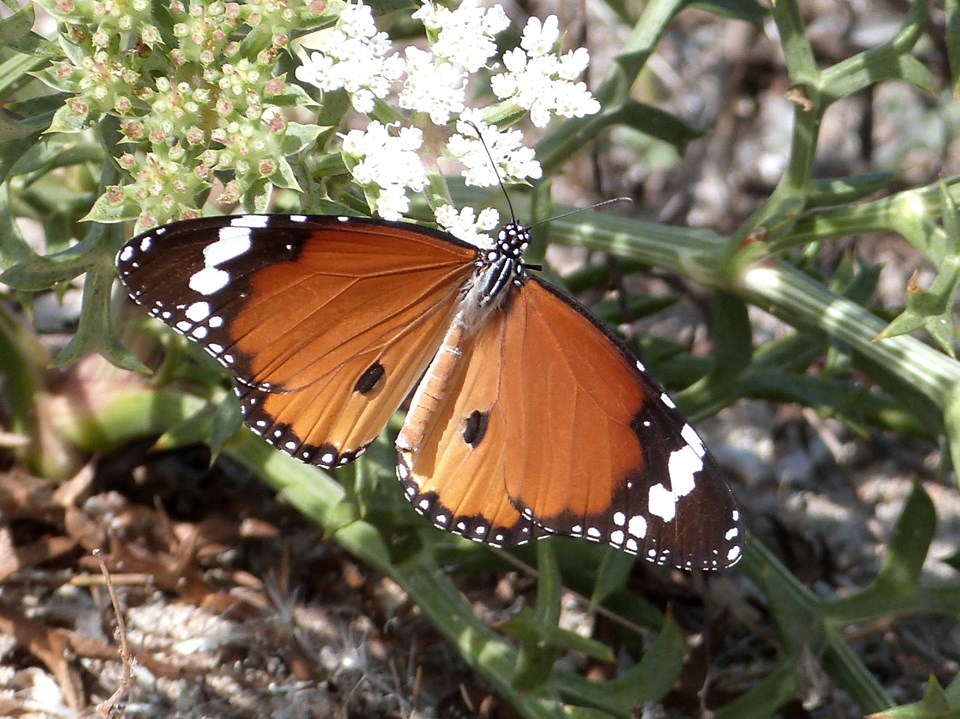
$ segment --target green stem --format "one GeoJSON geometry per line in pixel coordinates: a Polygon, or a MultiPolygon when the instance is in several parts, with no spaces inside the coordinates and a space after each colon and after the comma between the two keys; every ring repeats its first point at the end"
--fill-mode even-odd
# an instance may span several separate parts
{"type": "Polygon", "coordinates": [[[914,338],[906,335],[875,340],[886,324],[863,307],[834,293],[809,277],[784,265],[753,266],[742,273],[740,284],[734,291],[755,305],[768,311],[795,326],[818,329],[848,344],[850,348],[883,367],[893,369],[905,383],[911,385],[942,410],[946,410],[953,388],[960,386],[960,363],[914,338]]]}

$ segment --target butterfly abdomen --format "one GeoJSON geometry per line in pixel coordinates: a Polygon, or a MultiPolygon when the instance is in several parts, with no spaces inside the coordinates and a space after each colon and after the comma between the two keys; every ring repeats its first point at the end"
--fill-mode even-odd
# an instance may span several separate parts
{"type": "Polygon", "coordinates": [[[463,310],[457,314],[448,330],[440,347],[417,388],[396,443],[399,459],[397,470],[400,480],[406,479],[427,434],[435,422],[437,411],[444,401],[453,384],[452,379],[463,356],[465,343],[469,340],[470,333],[464,321],[463,310]]]}

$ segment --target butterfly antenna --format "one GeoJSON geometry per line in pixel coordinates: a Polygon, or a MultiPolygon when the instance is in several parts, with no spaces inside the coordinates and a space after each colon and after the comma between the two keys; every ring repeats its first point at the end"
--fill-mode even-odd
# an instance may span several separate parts
{"type": "MultiPolygon", "coordinates": [[[[503,193],[508,206],[513,224],[518,224],[512,204],[491,152],[483,138],[479,127],[473,122],[469,120],[464,120],[465,124],[471,127],[476,133],[479,141],[486,153],[497,178],[498,183],[503,193]]],[[[582,212],[617,202],[632,202],[631,198],[623,196],[602,201],[586,207],[575,209],[554,217],[549,218],[525,228],[531,230],[544,224],[582,212]]]]}
{"type": "Polygon", "coordinates": [[[527,229],[531,230],[539,226],[586,211],[598,208],[610,204],[623,201],[632,203],[632,199],[628,197],[623,196],[599,202],[589,206],[581,208],[577,208],[553,217],[544,220],[528,227],[527,229]]]}
{"type": "Polygon", "coordinates": [[[503,193],[508,206],[513,224],[518,224],[510,199],[491,152],[489,148],[486,144],[479,128],[476,124],[469,120],[465,120],[464,123],[473,128],[477,135],[478,139],[487,155],[496,176],[499,185],[503,193]]]}

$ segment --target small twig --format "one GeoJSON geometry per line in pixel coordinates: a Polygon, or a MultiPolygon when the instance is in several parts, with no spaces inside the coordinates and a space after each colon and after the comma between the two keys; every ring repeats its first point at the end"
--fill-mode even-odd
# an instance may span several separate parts
{"type": "Polygon", "coordinates": [[[68,584],[78,587],[88,587],[105,585],[138,586],[149,586],[153,581],[152,575],[144,573],[122,573],[124,574],[98,576],[90,574],[82,574],[70,579],[68,584]]]}
{"type": "Polygon", "coordinates": [[[128,643],[123,615],[117,595],[109,572],[103,560],[99,549],[94,549],[92,553],[96,560],[104,577],[108,593],[111,600],[117,623],[117,636],[120,646],[120,656],[123,666],[123,670],[119,685],[111,697],[99,705],[97,709],[101,716],[108,717],[119,717],[123,715],[123,709],[116,706],[119,701],[124,697],[132,683],[132,668],[134,660],[128,643]]]}

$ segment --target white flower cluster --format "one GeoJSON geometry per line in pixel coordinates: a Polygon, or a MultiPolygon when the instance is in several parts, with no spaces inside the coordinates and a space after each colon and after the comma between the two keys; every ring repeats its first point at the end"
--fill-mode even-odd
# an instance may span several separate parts
{"type": "Polygon", "coordinates": [[[553,51],[560,36],[557,17],[550,15],[542,25],[538,18],[530,18],[524,30],[520,48],[509,50],[502,57],[507,71],[491,78],[492,89],[500,100],[512,100],[530,112],[532,122],[538,127],[546,127],[552,113],[565,117],[580,117],[599,112],[600,106],[583,82],[576,81],[589,64],[589,52],[583,47],[559,57],[553,51]]]}
{"type": "MultiPolygon", "coordinates": [[[[345,89],[358,113],[372,114],[377,99],[386,99],[394,90],[398,107],[429,118],[431,124],[443,128],[456,119],[456,131],[447,141],[443,151],[462,165],[462,173],[467,185],[489,187],[501,182],[520,182],[541,177],[542,171],[532,148],[524,146],[522,133],[517,129],[502,130],[484,121],[481,109],[468,107],[468,84],[480,70],[501,68],[491,62],[497,52],[496,36],[510,25],[502,6],[482,7],[479,0],[463,0],[454,10],[435,4],[435,0],[421,0],[422,6],[412,15],[426,27],[429,49],[407,46],[401,54],[394,52],[389,36],[377,30],[370,7],[359,2],[346,7],[334,27],[324,33],[322,43],[296,71],[296,78],[326,91],[345,89]]],[[[543,128],[552,116],[579,117],[599,111],[599,105],[579,78],[590,58],[585,48],[561,55],[557,54],[560,36],[556,17],[550,16],[543,22],[531,17],[524,30],[521,46],[503,53],[502,71],[492,77],[490,85],[504,107],[529,112],[535,125],[543,128]]],[[[423,131],[374,121],[364,130],[353,130],[343,138],[343,154],[355,180],[364,187],[378,215],[396,221],[410,208],[406,190],[419,192],[428,184],[427,170],[416,154],[423,143],[423,131]]],[[[440,224],[456,235],[475,242],[483,239],[491,214],[458,213],[449,207],[440,224]]]]}
{"type": "Polygon", "coordinates": [[[314,85],[325,92],[343,88],[349,93],[354,108],[361,114],[370,114],[374,108],[374,99],[386,97],[390,89],[391,83],[399,79],[404,69],[404,62],[396,55],[386,56],[392,47],[388,34],[377,31],[369,6],[353,5],[344,9],[335,27],[323,37],[323,44],[296,68],[295,75],[300,81],[314,85]]]}
{"type": "Polygon", "coordinates": [[[363,187],[377,186],[377,190],[374,210],[383,218],[398,220],[409,208],[409,199],[406,195],[407,188],[419,193],[426,186],[428,179],[418,152],[423,143],[423,132],[416,128],[401,128],[394,136],[390,132],[390,127],[373,120],[366,130],[352,130],[343,137],[342,151],[351,161],[353,178],[363,187]]]}
{"type": "Polygon", "coordinates": [[[477,215],[472,207],[465,207],[458,212],[452,205],[443,205],[436,210],[435,217],[438,225],[460,239],[480,247],[488,247],[492,245],[492,238],[485,233],[496,229],[500,223],[499,213],[496,209],[486,208],[477,215]]]}

